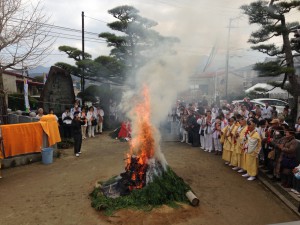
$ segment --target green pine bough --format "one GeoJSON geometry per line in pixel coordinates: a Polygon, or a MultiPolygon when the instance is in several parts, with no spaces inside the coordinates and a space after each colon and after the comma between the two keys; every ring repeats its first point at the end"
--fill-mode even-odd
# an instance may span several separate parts
{"type": "MultiPolygon", "coordinates": [[[[191,190],[190,186],[184,182],[184,180],[178,176],[176,174],[169,166],[167,169],[160,177],[155,177],[152,183],[150,183],[142,189],[133,190],[129,195],[116,198],[115,199],[107,197],[102,193],[101,187],[96,187],[90,195],[92,203],[91,202],[92,207],[98,210],[103,210],[106,216],[112,215],[115,211],[126,208],[139,209],[149,211],[156,207],[163,205],[168,205],[172,207],[179,207],[178,202],[187,203],[189,202],[186,196],[187,191],[191,190]]],[[[111,179],[104,183],[107,184],[109,183],[111,179]]]]}

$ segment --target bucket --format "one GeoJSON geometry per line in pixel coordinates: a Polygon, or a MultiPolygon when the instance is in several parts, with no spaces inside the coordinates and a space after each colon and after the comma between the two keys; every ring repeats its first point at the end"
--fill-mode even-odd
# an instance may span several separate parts
{"type": "Polygon", "coordinates": [[[53,161],[53,150],[55,149],[48,147],[50,148],[43,148],[42,151],[42,160],[43,164],[51,164],[53,161]]]}

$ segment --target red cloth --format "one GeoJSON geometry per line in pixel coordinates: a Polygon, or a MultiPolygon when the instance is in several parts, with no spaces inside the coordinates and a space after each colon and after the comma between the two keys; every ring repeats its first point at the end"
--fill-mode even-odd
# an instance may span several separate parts
{"type": "Polygon", "coordinates": [[[123,138],[130,137],[131,130],[130,125],[130,124],[126,122],[122,122],[121,124],[121,128],[118,134],[118,138],[123,138]]]}

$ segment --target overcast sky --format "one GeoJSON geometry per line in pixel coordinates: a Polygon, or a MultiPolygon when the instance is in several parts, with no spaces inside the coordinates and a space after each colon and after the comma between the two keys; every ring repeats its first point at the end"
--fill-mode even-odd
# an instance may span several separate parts
{"type": "MultiPolygon", "coordinates": [[[[59,61],[72,62],[67,60],[67,57],[57,50],[58,46],[65,45],[73,46],[81,49],[81,12],[84,11],[85,15],[85,31],[92,32],[97,34],[107,31],[111,31],[105,23],[115,21],[115,20],[107,11],[117,6],[125,5],[129,5],[133,6],[139,10],[141,16],[154,20],[159,24],[154,28],[164,36],[177,36],[181,41],[176,49],[192,59],[199,57],[199,65],[201,55],[209,55],[213,45],[217,46],[217,55],[210,67],[220,67],[225,61],[229,19],[236,18],[232,23],[233,27],[231,31],[230,42],[230,65],[234,67],[246,66],[262,60],[266,57],[250,50],[250,46],[247,41],[251,32],[255,30],[255,26],[250,26],[246,16],[241,14],[240,5],[252,2],[251,0],[221,0],[217,1],[207,0],[126,0],[71,0],[67,1],[57,0],[43,0],[44,8],[47,14],[51,16],[49,23],[57,26],[75,29],[79,32],[72,32],[60,29],[53,29],[52,31],[54,36],[59,36],[53,48],[52,54],[48,59],[44,66],[50,66],[59,61]]],[[[94,57],[101,55],[109,55],[109,50],[104,40],[97,39],[97,35],[86,35],[85,51],[89,53],[94,57]]],[[[294,19],[297,14],[293,11],[288,19],[294,19]]]]}

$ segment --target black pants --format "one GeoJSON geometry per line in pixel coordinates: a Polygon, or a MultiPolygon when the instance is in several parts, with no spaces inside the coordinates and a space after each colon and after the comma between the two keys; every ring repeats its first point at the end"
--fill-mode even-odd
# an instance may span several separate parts
{"type": "Polygon", "coordinates": [[[269,160],[268,155],[270,151],[269,146],[267,143],[267,141],[265,138],[262,142],[262,148],[264,160],[264,166],[271,170],[273,168],[270,168],[270,164],[269,160]]]}
{"type": "Polygon", "coordinates": [[[74,134],[74,154],[78,154],[76,153],[80,152],[82,143],[82,134],[74,134]]]}
{"type": "Polygon", "coordinates": [[[67,138],[72,138],[72,128],[71,124],[63,124],[64,137],[67,138]]]}
{"type": "Polygon", "coordinates": [[[194,131],[192,132],[193,136],[192,146],[195,147],[199,147],[200,145],[200,138],[199,131],[194,131]]]}
{"type": "Polygon", "coordinates": [[[192,130],[188,130],[188,143],[193,143],[193,135],[192,130]]]}

